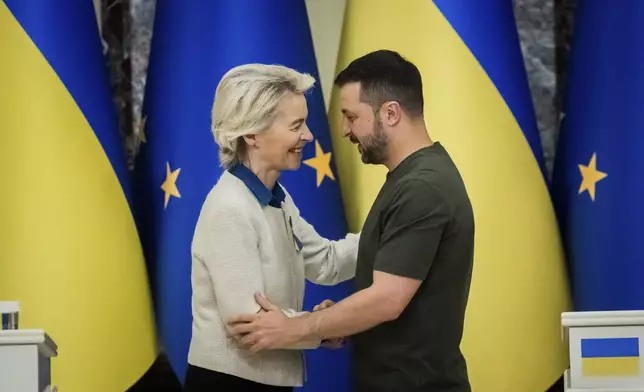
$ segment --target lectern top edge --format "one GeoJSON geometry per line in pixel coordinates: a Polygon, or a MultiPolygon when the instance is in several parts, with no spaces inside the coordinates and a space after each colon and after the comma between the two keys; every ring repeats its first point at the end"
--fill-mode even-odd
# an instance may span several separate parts
{"type": "Polygon", "coordinates": [[[5,345],[25,345],[34,344],[38,346],[39,351],[47,357],[53,357],[57,356],[57,345],[45,331],[40,329],[19,329],[17,330],[4,330],[0,331],[0,346],[5,345]]]}
{"type": "Polygon", "coordinates": [[[598,311],[576,312],[563,312],[561,318],[563,327],[603,326],[614,325],[618,325],[622,326],[627,325],[644,325],[644,311],[640,310],[630,310],[626,311],[598,311]]]}

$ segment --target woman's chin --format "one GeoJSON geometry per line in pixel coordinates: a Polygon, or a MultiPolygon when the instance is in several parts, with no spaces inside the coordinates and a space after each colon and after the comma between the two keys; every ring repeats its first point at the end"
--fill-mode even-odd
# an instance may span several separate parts
{"type": "Polygon", "coordinates": [[[297,170],[300,168],[302,160],[302,154],[289,153],[289,156],[286,162],[286,166],[285,170],[297,170]]]}

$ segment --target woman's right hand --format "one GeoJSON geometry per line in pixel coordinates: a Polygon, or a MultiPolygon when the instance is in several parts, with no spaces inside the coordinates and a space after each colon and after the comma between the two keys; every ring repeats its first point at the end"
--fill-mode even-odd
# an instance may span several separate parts
{"type": "MultiPolygon", "coordinates": [[[[344,347],[344,338],[340,337],[341,338],[337,338],[327,339],[322,341],[321,346],[326,348],[333,349],[338,349],[344,347]]],[[[336,303],[328,298],[322,302],[314,307],[312,311],[320,311],[330,307],[336,303]]]]}
{"type": "Polygon", "coordinates": [[[314,313],[316,311],[323,310],[335,304],[335,302],[329,299],[327,299],[322,302],[314,307],[313,309],[314,313]]]}

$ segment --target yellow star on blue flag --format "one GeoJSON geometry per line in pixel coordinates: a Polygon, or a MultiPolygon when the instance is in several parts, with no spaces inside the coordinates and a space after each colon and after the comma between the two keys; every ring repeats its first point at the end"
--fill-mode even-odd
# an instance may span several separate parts
{"type": "Polygon", "coordinates": [[[181,169],[179,168],[173,171],[171,169],[169,162],[166,162],[166,176],[161,188],[165,192],[164,199],[164,208],[167,208],[168,203],[171,196],[179,198],[181,197],[177,186],[176,182],[180,173],[181,169]]]}
{"type": "Polygon", "coordinates": [[[580,187],[578,191],[579,194],[587,190],[590,196],[591,200],[595,201],[596,184],[607,176],[607,174],[603,172],[597,170],[596,164],[596,153],[593,154],[589,163],[587,166],[580,164],[578,166],[582,176],[582,181],[580,187]]]}
{"type": "Polygon", "coordinates": [[[315,142],[315,157],[305,160],[304,163],[309,166],[315,169],[317,174],[317,186],[320,186],[325,176],[330,178],[331,180],[335,180],[333,172],[331,168],[331,163],[332,153],[330,152],[325,153],[317,140],[315,142]]]}

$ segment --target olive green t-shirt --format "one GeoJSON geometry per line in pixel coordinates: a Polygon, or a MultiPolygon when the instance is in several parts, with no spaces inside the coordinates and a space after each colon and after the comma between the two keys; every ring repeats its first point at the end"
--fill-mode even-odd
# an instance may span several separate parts
{"type": "Polygon", "coordinates": [[[464,318],[471,280],[474,246],[474,220],[472,207],[463,181],[448,152],[437,142],[412,154],[390,172],[368,215],[361,234],[355,281],[357,291],[372,285],[374,270],[421,280],[421,285],[409,304],[396,320],[381,324],[354,337],[354,360],[356,391],[361,392],[426,392],[457,392],[470,391],[466,363],[460,349],[464,318]]]}

